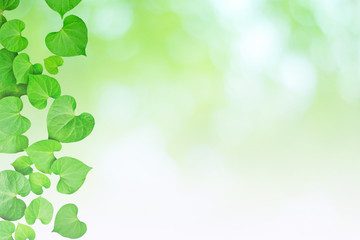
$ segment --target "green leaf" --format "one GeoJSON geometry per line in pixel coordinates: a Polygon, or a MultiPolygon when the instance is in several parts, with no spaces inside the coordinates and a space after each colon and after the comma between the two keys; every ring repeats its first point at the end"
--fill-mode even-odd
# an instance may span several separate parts
{"type": "Polygon", "coordinates": [[[30,128],[31,124],[30,120],[20,114],[20,113],[23,108],[23,103],[20,98],[9,96],[11,97],[6,97],[0,100],[0,131],[7,134],[14,135],[19,135],[24,133],[30,128]]]}
{"type": "Polygon", "coordinates": [[[5,49],[1,49],[0,52],[0,99],[1,99],[7,96],[20,96],[27,93],[22,91],[22,87],[17,85],[16,84],[16,79],[13,73],[13,61],[17,54],[9,51],[5,49]]]}
{"type": "Polygon", "coordinates": [[[30,227],[26,225],[24,225],[20,223],[19,222],[15,232],[15,240],[25,240],[29,239],[30,240],[34,240],[36,235],[34,230],[30,227]]]}
{"type": "Polygon", "coordinates": [[[0,16],[0,29],[2,25],[7,22],[7,20],[1,13],[0,16]]]}
{"type": "Polygon", "coordinates": [[[78,209],[76,205],[72,204],[68,204],[61,207],[56,216],[55,221],[53,232],[58,232],[61,236],[73,239],[76,239],[81,237],[86,233],[87,229],[87,228],[86,224],[80,221],[77,216],[78,212],[78,209]]]}
{"type": "Polygon", "coordinates": [[[17,199],[17,194],[25,198],[30,192],[30,184],[28,180],[25,176],[18,172],[9,170],[4,171],[0,172],[0,217],[5,220],[14,221],[18,220],[24,216],[26,205],[23,200],[17,199]]]}
{"type": "Polygon", "coordinates": [[[13,64],[13,68],[14,74],[18,84],[28,84],[29,78],[29,74],[42,74],[43,70],[42,66],[43,65],[39,64],[32,65],[29,58],[28,54],[24,53],[22,53],[15,57],[13,64]]]}
{"type": "Polygon", "coordinates": [[[82,0],[64,0],[58,1],[60,0],[46,0],[46,2],[50,8],[57,12],[63,17],[65,13],[69,11],[78,5],[81,1],[82,0]]]}
{"type": "Polygon", "coordinates": [[[0,221],[0,240],[13,240],[12,234],[15,232],[15,226],[12,222],[4,221],[0,221]]]}
{"type": "Polygon", "coordinates": [[[77,117],[74,113],[76,106],[76,102],[74,98],[70,96],[65,95],[60,97],[55,100],[49,110],[47,118],[47,123],[49,138],[58,140],[60,142],[67,143],[80,141],[89,135],[92,131],[95,125],[95,121],[91,114],[87,113],[83,113],[77,117]]]}
{"type": "Polygon", "coordinates": [[[41,195],[43,192],[43,187],[47,189],[50,188],[51,184],[50,179],[45,175],[41,173],[31,173],[29,176],[30,186],[31,184],[31,190],[34,194],[41,195]]]}
{"type": "Polygon", "coordinates": [[[26,151],[29,157],[39,171],[50,174],[51,172],[51,166],[56,159],[54,153],[54,152],[59,151],[60,151],[62,147],[60,143],[54,140],[43,140],[35,143],[30,146],[26,149],[26,151]]]}
{"type": "Polygon", "coordinates": [[[88,173],[92,168],[78,160],[70,157],[62,157],[54,162],[51,169],[55,174],[60,176],[60,179],[57,185],[58,192],[65,194],[71,194],[75,192],[82,186],[85,181],[86,177],[88,173]]]}
{"type": "Polygon", "coordinates": [[[19,52],[25,49],[28,45],[28,40],[24,37],[21,36],[22,31],[25,29],[25,24],[21,20],[15,19],[7,22],[3,24],[3,25],[0,29],[0,43],[8,50],[14,52],[19,52]]]}
{"type": "Polygon", "coordinates": [[[16,136],[3,133],[4,132],[0,132],[0,153],[16,153],[24,151],[28,146],[29,141],[27,137],[23,135],[16,135],[16,136]]]}
{"type": "Polygon", "coordinates": [[[58,98],[61,94],[61,88],[57,80],[51,77],[44,75],[30,75],[29,79],[29,83],[27,89],[27,93],[30,103],[35,107],[39,109],[44,109],[47,105],[47,100],[50,96],[51,97],[55,99],[58,98]]]}
{"type": "Polygon", "coordinates": [[[45,67],[48,72],[49,73],[55,75],[59,73],[58,67],[63,65],[64,61],[60,56],[51,56],[45,59],[44,58],[44,63],[45,67]]]}
{"type": "Polygon", "coordinates": [[[88,40],[88,34],[86,25],[81,18],[71,15],[64,19],[63,28],[59,32],[55,32],[48,34],[45,41],[48,48],[52,53],[59,56],[68,57],[82,55],[86,55],[85,51],[88,40]]]}
{"type": "Polygon", "coordinates": [[[25,212],[25,218],[27,223],[31,225],[33,225],[36,221],[38,219],[45,225],[49,224],[51,222],[53,215],[54,209],[52,205],[49,201],[44,198],[40,197],[39,197],[33,200],[32,201],[28,207],[25,212]]]}
{"type": "Polygon", "coordinates": [[[28,156],[24,156],[17,158],[11,165],[13,166],[16,171],[22,173],[24,175],[28,175],[33,172],[33,168],[32,170],[31,166],[33,163],[28,156]]]}
{"type": "Polygon", "coordinates": [[[20,2],[20,0],[0,0],[0,9],[1,11],[8,10],[12,10],[18,7],[18,6],[20,2]]]}

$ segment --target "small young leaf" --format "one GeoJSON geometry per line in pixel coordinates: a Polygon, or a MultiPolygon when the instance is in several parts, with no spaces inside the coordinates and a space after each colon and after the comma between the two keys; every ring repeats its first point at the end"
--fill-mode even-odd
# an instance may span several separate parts
{"type": "Polygon", "coordinates": [[[62,147],[60,143],[54,140],[43,140],[33,144],[26,149],[26,151],[29,157],[39,171],[50,174],[52,172],[51,170],[51,166],[56,159],[54,153],[54,152],[59,151],[60,151],[62,147]]]}
{"type": "Polygon", "coordinates": [[[32,201],[25,211],[25,218],[27,223],[31,225],[33,225],[36,221],[38,219],[45,225],[49,224],[51,222],[53,215],[54,209],[52,205],[49,201],[44,198],[40,197],[39,197],[33,200],[32,200],[32,201]]]}
{"type": "Polygon", "coordinates": [[[13,64],[13,69],[15,77],[17,81],[17,84],[28,84],[29,78],[29,74],[42,74],[43,70],[42,66],[43,65],[39,64],[32,65],[29,58],[28,54],[24,53],[22,53],[15,57],[13,64]]]}
{"type": "Polygon", "coordinates": [[[65,13],[69,11],[78,5],[81,1],[82,0],[60,0],[62,1],[56,0],[46,0],[46,2],[50,8],[57,12],[61,15],[61,19],[63,17],[65,13]]]}
{"type": "Polygon", "coordinates": [[[24,225],[20,223],[19,222],[15,232],[15,240],[25,240],[29,239],[30,240],[34,240],[36,236],[35,231],[30,227],[26,225],[24,225]]]}
{"type": "Polygon", "coordinates": [[[24,156],[17,158],[11,165],[13,166],[16,171],[22,173],[24,175],[28,175],[33,172],[33,168],[32,170],[31,166],[33,163],[28,156],[24,156]]]}
{"type": "Polygon", "coordinates": [[[0,132],[0,153],[16,153],[24,151],[28,146],[29,141],[27,137],[23,135],[11,135],[0,132]]]}
{"type": "Polygon", "coordinates": [[[30,186],[31,184],[31,190],[34,194],[41,195],[43,192],[43,187],[47,189],[50,188],[51,183],[49,178],[45,175],[41,173],[31,173],[29,176],[30,186]]]}
{"type": "Polygon", "coordinates": [[[5,49],[1,49],[0,52],[0,99],[1,99],[7,96],[19,96],[23,95],[20,92],[19,86],[16,85],[16,81],[15,77],[13,73],[13,61],[17,54],[9,51],[5,49]]]}
{"type": "Polygon", "coordinates": [[[0,0],[0,11],[11,10],[15,9],[16,8],[17,8],[20,2],[20,0],[0,0]]]}
{"type": "Polygon", "coordinates": [[[47,105],[47,100],[50,96],[51,97],[55,99],[58,98],[61,94],[61,88],[57,80],[51,77],[44,75],[30,75],[29,79],[29,83],[27,89],[27,93],[30,103],[35,107],[39,109],[44,109],[47,105]]]}
{"type": "Polygon", "coordinates": [[[28,40],[24,37],[21,36],[22,31],[25,29],[25,23],[20,20],[15,19],[6,22],[3,25],[0,29],[0,43],[8,50],[14,52],[19,52],[25,49],[28,45],[28,40]]]}
{"type": "Polygon", "coordinates": [[[49,73],[54,75],[58,74],[59,71],[58,68],[59,67],[63,65],[64,61],[60,56],[51,56],[45,59],[44,58],[44,63],[45,67],[48,72],[49,73]]]}
{"type": "Polygon", "coordinates": [[[7,22],[7,20],[1,13],[0,16],[0,29],[2,25],[6,22],[7,22]]]}
{"type": "Polygon", "coordinates": [[[49,110],[47,118],[47,124],[48,128],[49,138],[58,140],[60,142],[67,143],[80,141],[89,135],[92,131],[95,125],[95,121],[91,114],[87,113],[83,113],[79,116],[75,116],[74,112],[76,108],[76,102],[74,98],[70,96],[65,95],[60,97],[55,100],[49,110]]]}
{"type": "Polygon", "coordinates": [[[81,237],[86,233],[87,229],[87,228],[86,224],[80,221],[77,216],[78,212],[78,209],[76,205],[72,204],[68,204],[61,207],[56,216],[55,221],[53,232],[58,232],[61,236],[73,239],[76,239],[81,237]]]}
{"type": "Polygon", "coordinates": [[[23,200],[17,199],[17,194],[25,198],[30,192],[30,184],[27,178],[25,178],[22,174],[15,171],[7,170],[0,172],[0,217],[5,220],[14,221],[18,220],[24,216],[26,206],[23,200]]]}
{"type": "Polygon", "coordinates": [[[81,18],[71,15],[64,19],[63,28],[58,32],[53,32],[47,35],[45,42],[48,49],[53,53],[59,56],[68,57],[82,55],[86,55],[85,51],[88,40],[88,34],[86,25],[81,18]]]}
{"type": "Polygon", "coordinates": [[[20,113],[23,108],[23,104],[20,98],[9,96],[11,97],[6,97],[0,100],[0,131],[7,134],[14,135],[19,135],[24,133],[30,128],[31,124],[30,120],[20,114],[20,113]]]}
{"type": "Polygon", "coordinates": [[[92,168],[78,160],[70,157],[62,157],[54,162],[51,169],[53,173],[60,176],[60,179],[57,185],[58,192],[65,194],[71,194],[75,192],[82,186],[85,181],[86,177],[88,173],[92,168]]]}
{"type": "Polygon", "coordinates": [[[6,221],[0,221],[0,240],[13,240],[12,234],[15,232],[15,226],[12,222],[6,221]]]}

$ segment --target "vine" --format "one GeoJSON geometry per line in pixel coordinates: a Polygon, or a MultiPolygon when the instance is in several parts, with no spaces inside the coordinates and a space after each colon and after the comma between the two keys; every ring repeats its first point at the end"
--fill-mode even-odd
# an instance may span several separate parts
{"type": "MultiPolygon", "coordinates": [[[[94,128],[95,120],[88,112],[75,116],[76,102],[72,96],[62,95],[59,83],[55,78],[43,74],[43,65],[38,63],[32,65],[29,55],[21,52],[27,48],[28,40],[21,34],[25,28],[25,23],[19,19],[7,20],[4,15],[6,12],[17,8],[21,0],[0,0],[0,44],[4,47],[0,51],[0,153],[15,153],[24,152],[24,156],[17,158],[12,164],[14,170],[5,170],[0,172],[0,217],[5,221],[0,221],[0,239],[7,240],[15,239],[16,240],[35,239],[35,231],[29,225],[33,225],[38,218],[45,225],[50,224],[54,217],[54,207],[48,200],[41,196],[45,190],[51,187],[51,181],[47,175],[55,174],[59,176],[57,191],[62,194],[73,194],[82,186],[91,168],[79,160],[69,157],[56,158],[54,153],[62,150],[62,143],[70,143],[80,141],[88,136],[94,128]],[[46,109],[49,97],[54,99],[48,111],[47,118],[48,139],[29,144],[28,138],[24,135],[31,126],[31,121],[21,114],[25,95],[33,107],[40,110],[46,109]],[[28,196],[32,192],[38,196],[27,207],[22,198],[28,196]],[[24,218],[28,225],[18,223],[16,227],[13,222],[24,218]]],[[[46,46],[53,55],[43,60],[45,68],[49,74],[56,75],[59,67],[63,65],[63,57],[69,57],[82,55],[87,56],[85,51],[88,40],[87,26],[82,19],[74,15],[63,16],[69,11],[77,6],[82,0],[45,0],[49,7],[58,13],[63,21],[63,27],[57,32],[48,33],[45,40],[46,46]]],[[[87,232],[87,226],[77,218],[78,208],[73,204],[66,204],[60,208],[55,216],[53,231],[64,237],[74,239],[82,237],[87,232]]]]}

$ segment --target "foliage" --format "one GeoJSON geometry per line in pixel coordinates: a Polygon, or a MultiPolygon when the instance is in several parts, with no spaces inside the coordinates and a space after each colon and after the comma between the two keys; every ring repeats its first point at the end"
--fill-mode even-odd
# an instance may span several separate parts
{"type": "MultiPolygon", "coordinates": [[[[69,157],[56,158],[55,152],[60,152],[62,148],[62,143],[68,143],[77,142],[87,137],[93,130],[95,121],[91,114],[85,113],[75,116],[76,102],[73,97],[66,95],[61,96],[61,88],[59,82],[54,78],[43,74],[43,65],[39,63],[33,64],[29,55],[23,52],[28,46],[28,39],[21,35],[27,25],[19,19],[7,20],[5,16],[7,11],[15,9],[20,4],[20,0],[0,0],[0,43],[4,48],[0,50],[0,153],[25,153],[11,164],[15,170],[5,170],[0,172],[0,216],[4,221],[0,221],[0,239],[33,240],[36,236],[35,232],[30,226],[18,223],[16,227],[12,221],[17,221],[25,217],[27,224],[33,225],[38,218],[44,225],[50,224],[53,219],[54,211],[53,205],[47,200],[41,196],[46,189],[50,188],[52,184],[48,176],[54,173],[60,177],[57,186],[58,193],[71,194],[77,191],[84,183],[87,175],[91,168],[79,160],[69,157]],[[48,139],[41,140],[29,145],[29,139],[24,134],[31,128],[31,121],[21,113],[26,96],[33,107],[40,110],[45,109],[51,102],[49,98],[54,99],[49,109],[47,120],[48,139]],[[32,200],[28,207],[22,198],[28,196],[30,192],[40,196],[32,200]]],[[[78,5],[82,0],[45,0],[49,7],[60,14],[61,19],[63,19],[63,28],[59,31],[50,33],[46,36],[45,43],[52,55],[44,60],[45,69],[49,74],[56,75],[59,71],[58,67],[62,66],[64,62],[63,57],[86,55],[86,48],[88,40],[88,34],[86,25],[82,19],[74,15],[63,18],[66,13],[78,5]]],[[[56,214],[53,231],[67,238],[79,238],[86,233],[87,226],[77,218],[78,208],[73,204],[65,204],[56,214]]]]}

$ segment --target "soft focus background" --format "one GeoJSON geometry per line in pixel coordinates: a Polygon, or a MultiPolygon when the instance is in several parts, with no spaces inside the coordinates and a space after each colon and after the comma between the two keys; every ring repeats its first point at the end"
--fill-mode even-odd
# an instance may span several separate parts
{"type": "MultiPolygon", "coordinates": [[[[360,131],[360,2],[352,0],[85,0],[71,12],[83,18],[89,27],[89,43],[86,57],[67,58],[57,77],[63,88],[63,94],[73,95],[78,101],[77,113],[92,112],[98,122],[93,134],[83,141],[75,144],[64,144],[64,151],[56,155],[76,157],[93,167],[83,188],[74,195],[64,196],[52,190],[43,195],[53,202],[57,210],[65,203],[76,203],[79,207],[79,218],[87,223],[89,232],[81,239],[168,240],[304,240],[358,240],[360,236],[360,160],[359,155],[360,131]]],[[[50,55],[43,42],[47,33],[60,30],[62,24],[59,15],[47,7],[45,0],[22,0],[18,10],[4,14],[8,19],[17,18],[23,19],[27,26],[24,34],[31,42],[25,52],[31,54],[33,62],[40,62],[50,55]]],[[[33,126],[28,134],[32,143],[46,138],[46,111],[33,110],[25,98],[26,107],[24,114],[32,120],[33,126]]],[[[39,239],[64,239],[51,231],[52,224],[44,227],[38,222],[35,226],[39,239]]],[[[16,156],[2,155],[1,167],[7,169],[16,156]]],[[[58,179],[53,176],[53,188],[58,179]]]]}

